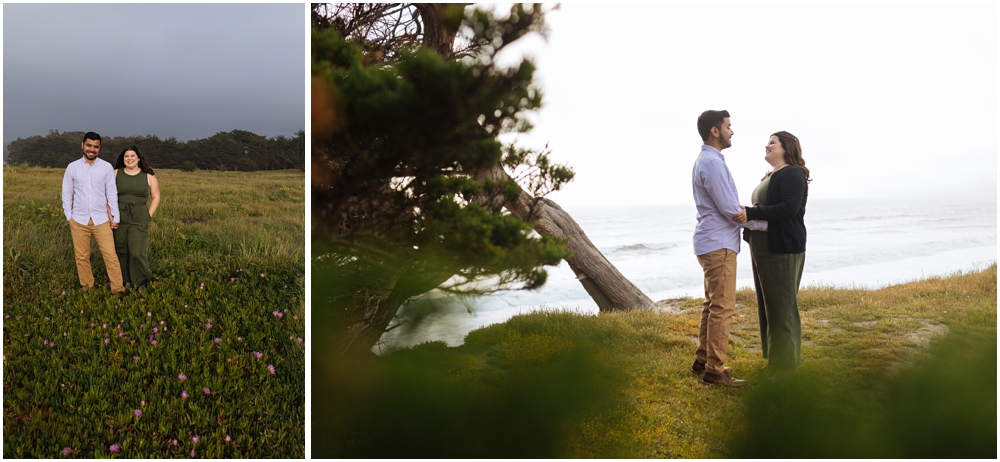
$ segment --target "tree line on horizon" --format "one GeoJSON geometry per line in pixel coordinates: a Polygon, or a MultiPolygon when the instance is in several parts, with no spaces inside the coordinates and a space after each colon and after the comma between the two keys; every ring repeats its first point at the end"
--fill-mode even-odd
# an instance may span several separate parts
{"type": "MultiPolygon", "coordinates": [[[[155,135],[114,137],[102,135],[101,157],[113,164],[123,148],[136,144],[152,168],[181,169],[188,170],[201,169],[205,170],[244,171],[294,169],[305,170],[305,143],[304,130],[297,131],[293,137],[278,135],[270,138],[239,129],[228,132],[220,132],[207,138],[179,141],[174,137],[163,139],[155,135]]],[[[85,132],[51,130],[45,137],[38,135],[14,140],[7,145],[6,166],[23,164],[42,167],[64,167],[82,156],[81,145],[85,132]]]]}

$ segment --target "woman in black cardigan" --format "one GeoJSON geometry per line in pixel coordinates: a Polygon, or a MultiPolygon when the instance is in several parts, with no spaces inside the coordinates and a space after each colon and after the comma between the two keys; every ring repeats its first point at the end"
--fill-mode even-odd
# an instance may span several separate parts
{"type": "Polygon", "coordinates": [[[794,374],[801,361],[801,326],[797,303],[797,296],[805,259],[806,229],[804,223],[805,208],[808,194],[809,172],[805,165],[799,140],[788,132],[782,131],[772,134],[765,149],[765,160],[773,167],[753,192],[751,198],[754,206],[745,208],[745,220],[767,220],[767,231],[744,231],[744,238],[750,245],[755,288],[757,298],[763,356],[768,359],[768,365],[774,372],[773,378],[780,379],[794,374]]]}

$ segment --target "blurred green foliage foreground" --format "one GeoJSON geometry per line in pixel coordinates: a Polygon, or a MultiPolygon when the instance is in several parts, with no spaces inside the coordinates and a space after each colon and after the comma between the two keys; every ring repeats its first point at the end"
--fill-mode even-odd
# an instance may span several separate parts
{"type": "Polygon", "coordinates": [[[463,346],[450,348],[437,341],[383,355],[335,356],[317,350],[313,355],[312,424],[313,457],[522,457],[845,458],[996,458],[996,325],[996,265],[983,270],[874,290],[807,288],[800,293],[804,335],[804,363],[798,375],[784,382],[769,382],[760,353],[753,292],[739,291],[728,365],[752,386],[741,389],[705,387],[688,370],[694,353],[700,306],[699,299],[679,301],[680,313],[629,312],[586,316],[571,313],[535,312],[469,333],[463,346]]]}

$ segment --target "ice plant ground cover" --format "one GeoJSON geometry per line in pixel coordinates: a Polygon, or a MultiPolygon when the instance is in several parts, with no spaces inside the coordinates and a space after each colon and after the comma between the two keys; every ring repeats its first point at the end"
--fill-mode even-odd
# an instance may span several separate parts
{"type": "Polygon", "coordinates": [[[157,171],[164,200],[151,225],[149,257],[154,281],[145,291],[134,291],[123,300],[109,293],[104,265],[94,244],[92,259],[96,290],[79,290],[69,233],[59,202],[61,169],[4,168],[4,274],[3,327],[4,457],[215,457],[304,458],[304,228],[303,175],[299,171],[246,173],[157,171]]]}

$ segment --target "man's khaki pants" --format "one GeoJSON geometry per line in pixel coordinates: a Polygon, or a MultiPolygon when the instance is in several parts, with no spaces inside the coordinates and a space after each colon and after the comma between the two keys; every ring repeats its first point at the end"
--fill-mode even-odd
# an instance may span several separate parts
{"type": "Polygon", "coordinates": [[[90,262],[91,244],[91,235],[96,239],[106,267],[112,292],[116,293],[124,291],[122,274],[115,249],[113,234],[110,221],[97,226],[93,226],[93,221],[89,220],[87,225],[80,224],[70,218],[69,223],[74,246],[75,257],[80,283],[84,288],[91,288],[95,284],[90,262]]]}
{"type": "Polygon", "coordinates": [[[696,354],[697,361],[706,363],[706,371],[715,374],[723,374],[726,360],[731,320],[735,312],[736,272],[737,253],[728,249],[721,249],[697,256],[704,273],[705,299],[703,306],[699,336],[699,344],[696,354]]]}

